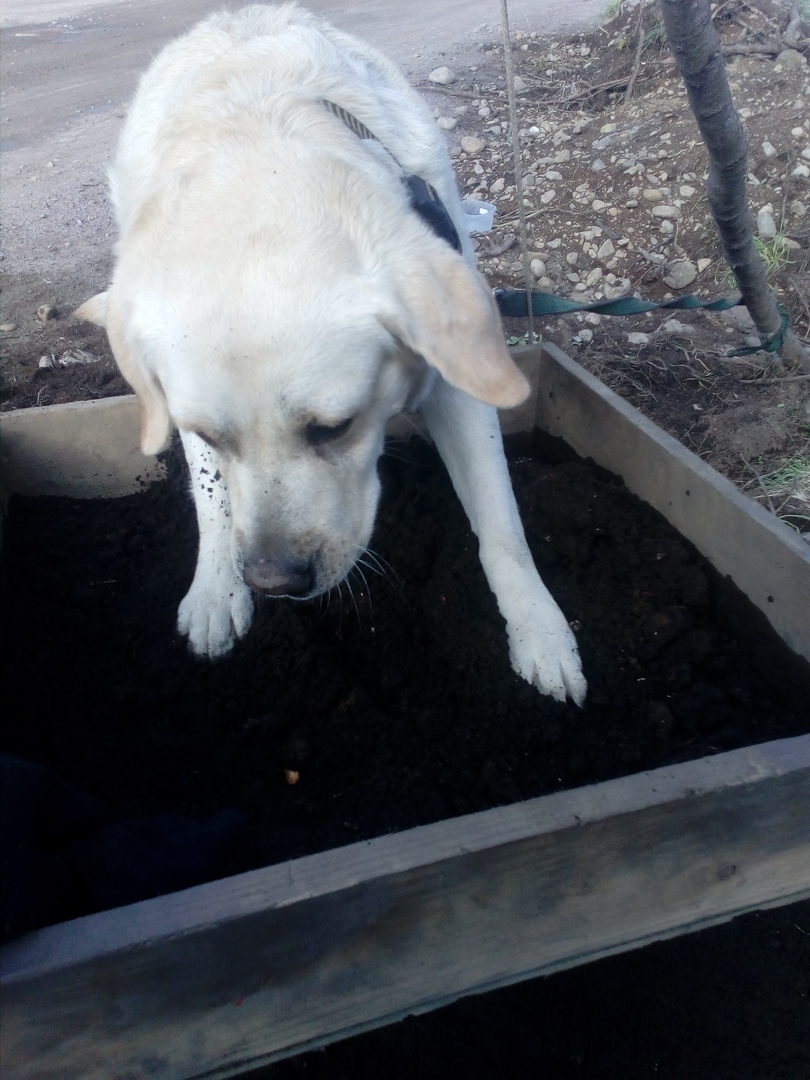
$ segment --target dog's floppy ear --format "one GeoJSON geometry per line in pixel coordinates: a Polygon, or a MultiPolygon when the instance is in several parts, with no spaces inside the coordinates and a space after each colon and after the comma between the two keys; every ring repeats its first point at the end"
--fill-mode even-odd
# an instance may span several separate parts
{"type": "Polygon", "coordinates": [[[529,394],[528,383],[509,355],[498,311],[490,289],[483,276],[469,266],[462,257],[441,241],[420,244],[419,258],[399,261],[395,286],[397,294],[395,309],[379,317],[386,329],[440,372],[447,382],[487,404],[506,409],[521,404],[529,394]]]}
{"type": "Polygon", "coordinates": [[[141,411],[141,449],[144,455],[154,455],[167,448],[171,437],[172,425],[165,396],[158,380],[141,362],[126,341],[121,313],[105,291],[88,300],[75,311],[76,316],[106,328],[109,342],[120,371],[137,395],[141,411]]]}

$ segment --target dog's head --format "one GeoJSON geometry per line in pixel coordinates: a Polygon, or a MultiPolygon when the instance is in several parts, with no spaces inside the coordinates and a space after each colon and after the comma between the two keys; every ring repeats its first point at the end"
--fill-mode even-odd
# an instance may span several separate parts
{"type": "Polygon", "coordinates": [[[278,595],[312,596],[330,589],[346,576],[371,539],[379,491],[376,466],[389,417],[416,404],[438,378],[488,404],[507,408],[521,403],[529,389],[507,351],[497,310],[485,279],[406,208],[395,231],[388,225],[358,242],[349,227],[308,240],[301,231],[276,230],[268,247],[222,223],[211,223],[203,240],[185,234],[121,249],[112,287],[84,304],[76,314],[105,326],[119,367],[139,398],[142,415],[142,450],[151,455],[165,448],[174,426],[197,434],[212,450],[229,489],[234,559],[252,589],[278,595]]]}

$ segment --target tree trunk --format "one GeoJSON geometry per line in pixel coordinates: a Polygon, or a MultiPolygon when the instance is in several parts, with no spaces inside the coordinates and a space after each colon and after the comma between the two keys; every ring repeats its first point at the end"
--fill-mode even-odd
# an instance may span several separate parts
{"type": "MultiPolygon", "coordinates": [[[[734,273],[744,301],[762,339],[767,344],[781,335],[782,319],[766,277],[765,269],[754,243],[753,226],[746,193],[747,163],[747,136],[731,98],[719,36],[712,22],[709,0],[660,0],[668,41],[686,86],[690,103],[709,155],[708,201],[728,262],[734,273]]],[[[808,370],[810,361],[799,339],[788,329],[779,350],[784,357],[808,370]]]]}

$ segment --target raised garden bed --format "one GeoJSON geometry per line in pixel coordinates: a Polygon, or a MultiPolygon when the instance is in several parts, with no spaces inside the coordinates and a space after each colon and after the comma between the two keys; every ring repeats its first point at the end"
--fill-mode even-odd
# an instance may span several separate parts
{"type": "MultiPolygon", "coordinates": [[[[403,580],[354,588],[358,607],[269,606],[236,658],[210,668],[193,664],[172,637],[173,611],[192,571],[194,531],[165,486],[105,505],[31,502],[13,507],[7,542],[11,698],[17,718],[7,750],[49,764],[124,819],[172,812],[200,819],[233,807],[246,814],[246,835],[232,853],[233,869],[268,867],[37,931],[7,945],[2,958],[6,1068],[12,1076],[224,1076],[457,997],[810,895],[810,747],[806,658],[810,653],[810,562],[804,543],[554,350],[522,354],[537,381],[538,424],[612,472],[669,518],[715,565],[718,575],[658,517],[605,475],[568,460],[558,446],[518,447],[514,478],[541,571],[579,631],[591,693],[584,712],[542,700],[510,674],[497,612],[483,582],[462,514],[428,451],[412,446],[383,466],[389,475],[377,546],[403,580]],[[722,576],[729,574],[791,646],[785,651],[722,576]],[[84,620],[99,681],[78,665],[89,644],[72,641],[84,620]],[[58,706],[40,693],[35,672],[47,671],[58,706]]],[[[3,417],[6,485],[29,494],[105,495],[135,489],[160,467],[137,456],[133,403],[121,400],[3,417]]],[[[531,409],[511,424],[532,427],[531,409]]]]}

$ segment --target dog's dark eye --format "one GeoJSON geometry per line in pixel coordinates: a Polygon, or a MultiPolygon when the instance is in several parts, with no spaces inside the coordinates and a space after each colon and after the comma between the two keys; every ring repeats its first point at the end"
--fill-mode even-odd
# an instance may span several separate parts
{"type": "Polygon", "coordinates": [[[347,433],[352,423],[352,417],[333,425],[320,424],[314,421],[307,424],[304,430],[306,441],[312,446],[319,446],[336,441],[347,433]]]}
{"type": "Polygon", "coordinates": [[[207,445],[214,450],[218,449],[218,444],[217,440],[210,436],[202,432],[198,431],[194,433],[207,445]]]}

